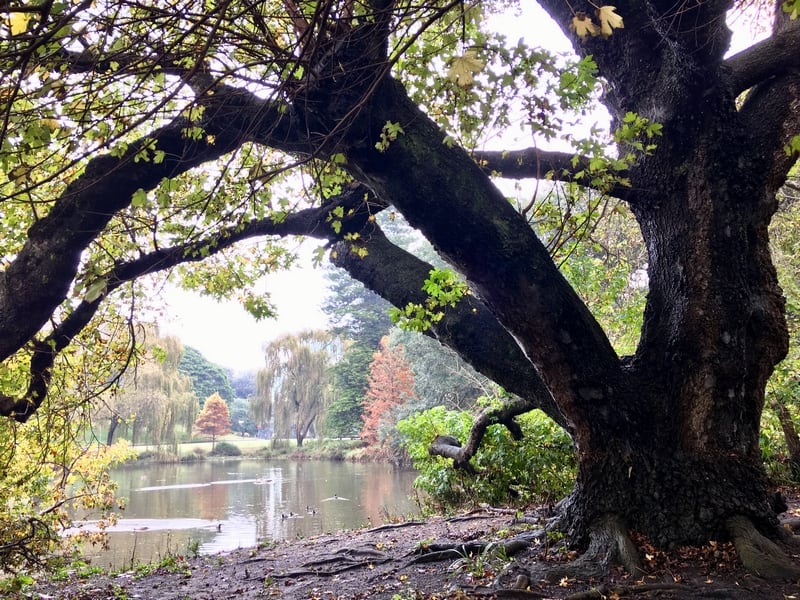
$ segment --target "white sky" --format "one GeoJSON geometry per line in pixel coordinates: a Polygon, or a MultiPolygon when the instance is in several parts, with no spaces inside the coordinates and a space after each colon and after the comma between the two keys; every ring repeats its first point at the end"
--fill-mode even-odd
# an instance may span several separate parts
{"type": "Polygon", "coordinates": [[[258,288],[268,292],[280,318],[257,321],[235,301],[221,303],[201,295],[171,287],[164,291],[164,313],[169,316],[159,322],[163,333],[176,336],[186,345],[193,347],[211,362],[238,371],[256,370],[264,366],[263,349],[268,342],[286,333],[294,333],[302,330],[326,328],[326,318],[320,308],[327,291],[323,267],[312,267],[309,248],[315,247],[315,242],[303,246],[299,264],[289,271],[272,274],[259,282],[258,288]]]}
{"type": "MultiPolygon", "coordinates": [[[[160,322],[162,332],[178,336],[185,345],[193,346],[212,362],[237,371],[254,370],[263,367],[263,349],[268,342],[285,333],[326,327],[326,319],[320,308],[327,291],[322,268],[311,267],[309,247],[305,247],[297,267],[290,271],[269,276],[264,283],[264,289],[271,294],[272,301],[278,312],[278,318],[258,322],[235,302],[220,303],[193,293],[172,289],[166,290],[164,312],[169,316],[160,322]]],[[[529,43],[544,45],[555,51],[569,51],[569,44],[549,17],[534,3],[526,3],[524,17],[493,17],[492,22],[512,43],[521,38],[536,38],[529,43]]],[[[736,29],[732,48],[741,48],[750,44],[753,36],[752,22],[740,18],[730,24],[736,29]]]]}

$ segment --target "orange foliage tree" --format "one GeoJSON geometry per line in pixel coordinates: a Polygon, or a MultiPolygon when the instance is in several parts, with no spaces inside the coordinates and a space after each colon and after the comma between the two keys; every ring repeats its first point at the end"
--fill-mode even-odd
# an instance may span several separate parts
{"type": "Polygon", "coordinates": [[[207,398],[200,413],[195,421],[194,425],[197,432],[204,435],[211,435],[212,439],[212,451],[214,451],[216,436],[230,433],[231,429],[230,415],[227,402],[216,392],[207,398]]]}
{"type": "Polygon", "coordinates": [[[404,356],[402,346],[390,347],[388,343],[388,337],[384,336],[380,343],[380,350],[375,353],[371,364],[363,415],[364,425],[360,436],[369,444],[377,444],[379,440],[379,427],[382,423],[393,422],[393,409],[416,397],[413,387],[414,383],[414,375],[404,356]]]}

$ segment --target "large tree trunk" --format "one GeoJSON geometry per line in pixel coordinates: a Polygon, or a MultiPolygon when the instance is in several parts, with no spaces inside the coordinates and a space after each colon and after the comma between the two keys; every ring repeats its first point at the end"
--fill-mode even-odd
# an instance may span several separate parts
{"type": "MultiPolygon", "coordinates": [[[[354,121],[347,137],[348,168],[381,197],[395,206],[467,277],[474,291],[534,364],[551,394],[555,407],[533,393],[527,398],[566,425],[575,440],[579,461],[578,482],[565,511],[575,538],[586,540],[594,525],[613,513],[660,545],[694,544],[729,536],[731,519],[741,515],[769,535],[777,535],[777,519],[758,449],[758,433],[766,380],[788,347],[782,296],[769,257],[767,227],[774,208],[775,180],[752,175],[754,165],[769,166],[756,140],[742,141],[734,100],[718,74],[697,70],[690,79],[676,70],[665,74],[664,87],[680,87],[682,94],[665,95],[661,117],[667,141],[631,171],[632,191],[626,196],[640,224],[649,255],[650,290],[640,346],[635,356],[619,359],[598,324],[559,272],[530,228],[465,152],[444,145],[442,132],[410,101],[401,87],[389,79],[378,88],[363,119],[354,121]],[[379,153],[371,144],[387,121],[399,123],[405,132],[379,153]],[[746,162],[730,148],[750,147],[746,162]],[[715,79],[721,92],[710,96],[705,91],[715,79]]],[[[654,98],[650,92],[611,106],[620,119],[627,110],[645,110],[634,103],[654,98]]],[[[339,258],[356,275],[374,268],[339,258]]],[[[376,281],[368,272],[361,279],[376,281]]]]}

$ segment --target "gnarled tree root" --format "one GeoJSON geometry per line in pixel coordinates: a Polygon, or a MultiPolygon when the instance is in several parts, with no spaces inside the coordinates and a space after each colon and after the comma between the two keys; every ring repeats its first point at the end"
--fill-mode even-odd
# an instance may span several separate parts
{"type": "MultiPolygon", "coordinates": [[[[609,514],[597,519],[590,528],[590,541],[586,552],[577,560],[563,564],[550,564],[537,565],[528,571],[527,576],[531,581],[542,581],[555,582],[564,579],[580,579],[599,578],[608,574],[612,566],[620,565],[633,575],[638,575],[643,572],[638,551],[629,536],[623,521],[618,515],[609,514]]],[[[509,585],[509,576],[515,582],[519,580],[519,568],[517,567],[499,576],[495,583],[495,588],[519,587],[516,583],[509,585]]]]}
{"type": "Polygon", "coordinates": [[[758,532],[750,519],[740,515],[727,519],[726,526],[729,536],[733,542],[740,560],[748,570],[766,579],[779,581],[800,579],[800,566],[794,562],[783,552],[779,546],[758,532]]]}

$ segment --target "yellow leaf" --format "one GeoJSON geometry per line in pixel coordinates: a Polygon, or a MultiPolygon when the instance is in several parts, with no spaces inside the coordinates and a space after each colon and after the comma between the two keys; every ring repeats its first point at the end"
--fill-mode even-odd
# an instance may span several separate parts
{"type": "Polygon", "coordinates": [[[612,6],[600,6],[596,11],[596,15],[600,23],[600,32],[604,37],[608,37],[612,35],[614,29],[620,29],[624,28],[623,18],[614,12],[616,7],[612,6]]]}
{"type": "Polygon", "coordinates": [[[59,124],[58,120],[51,118],[47,118],[43,119],[40,119],[40,124],[49,129],[51,132],[56,130],[60,128],[60,124],[59,124]]]}
{"type": "Polygon", "coordinates": [[[598,28],[595,23],[593,23],[589,16],[583,12],[577,12],[573,17],[570,24],[570,28],[582,39],[585,39],[588,34],[594,36],[598,34],[598,28]]]}
{"type": "Polygon", "coordinates": [[[8,21],[12,36],[15,35],[19,35],[23,33],[27,30],[27,26],[31,16],[27,13],[12,12],[8,17],[8,21]]]}
{"type": "Polygon", "coordinates": [[[450,62],[450,66],[447,77],[456,84],[463,87],[467,87],[474,83],[474,74],[480,72],[485,65],[484,61],[478,59],[476,51],[472,50],[468,50],[460,57],[454,57],[450,62]]]}

